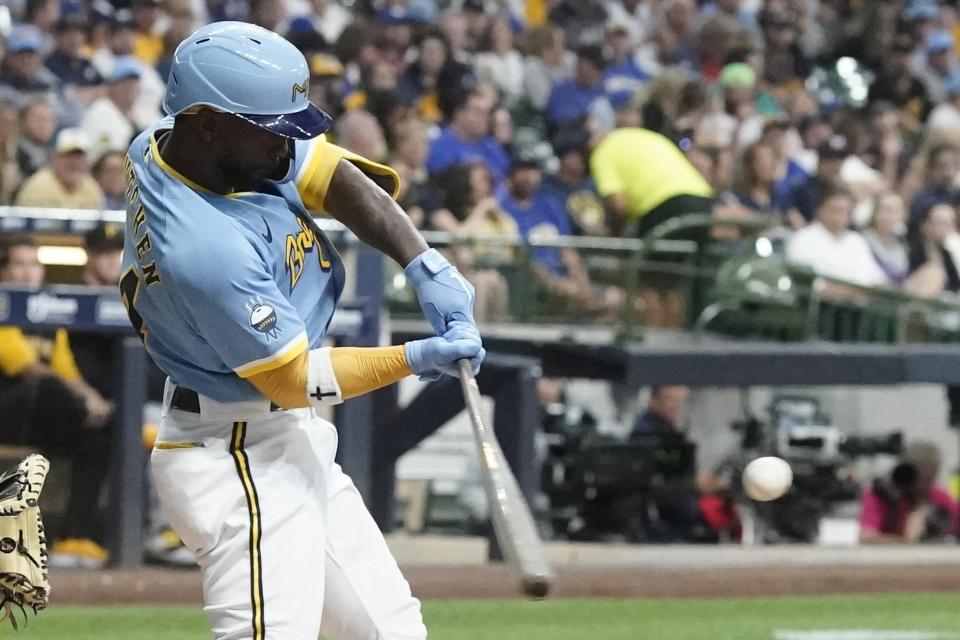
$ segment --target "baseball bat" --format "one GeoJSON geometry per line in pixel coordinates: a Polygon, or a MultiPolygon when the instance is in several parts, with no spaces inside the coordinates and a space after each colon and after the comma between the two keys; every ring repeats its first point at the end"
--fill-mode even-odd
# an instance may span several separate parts
{"type": "Polygon", "coordinates": [[[489,504],[496,538],[522,592],[530,598],[544,598],[552,586],[554,578],[532,515],[493,431],[484,425],[480,411],[480,392],[468,359],[458,361],[462,389],[480,459],[484,487],[489,504]]]}

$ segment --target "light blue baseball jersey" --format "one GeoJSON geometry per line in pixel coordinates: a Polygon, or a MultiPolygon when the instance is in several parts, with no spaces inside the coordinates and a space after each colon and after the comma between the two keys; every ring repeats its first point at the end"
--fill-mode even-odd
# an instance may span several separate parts
{"type": "Polygon", "coordinates": [[[135,329],[139,331],[150,357],[176,383],[221,402],[248,400],[263,397],[245,378],[286,364],[305,349],[320,347],[344,285],[344,270],[337,251],[321,232],[314,232],[293,211],[307,212],[294,180],[323,139],[296,141],[290,170],[284,180],[266,183],[258,192],[217,195],[193,183],[162,161],[156,139],[173,126],[173,118],[166,118],[138,136],[129,148],[125,169],[128,207],[120,288],[135,329]]]}

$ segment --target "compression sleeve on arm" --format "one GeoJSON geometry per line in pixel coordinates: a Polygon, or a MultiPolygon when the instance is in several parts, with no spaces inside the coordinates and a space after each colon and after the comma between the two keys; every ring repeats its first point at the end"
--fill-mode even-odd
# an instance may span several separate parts
{"type": "Polygon", "coordinates": [[[317,408],[337,404],[342,401],[389,385],[411,374],[405,358],[404,347],[400,345],[388,347],[358,348],[349,347],[316,349],[303,352],[286,364],[271,370],[247,378],[263,395],[282,408],[287,409],[311,406],[317,408]]]}
{"type": "Polygon", "coordinates": [[[396,171],[390,167],[367,159],[343,148],[330,143],[322,138],[311,142],[305,161],[295,177],[296,185],[305,206],[312,211],[320,212],[324,210],[324,203],[331,180],[340,161],[344,159],[352,163],[395,199],[399,193],[400,179],[396,171]]]}

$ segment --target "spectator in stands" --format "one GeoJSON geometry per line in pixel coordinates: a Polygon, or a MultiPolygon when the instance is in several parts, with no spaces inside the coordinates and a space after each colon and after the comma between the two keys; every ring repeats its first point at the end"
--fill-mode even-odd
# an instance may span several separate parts
{"type": "Polygon", "coordinates": [[[19,135],[17,124],[18,112],[12,104],[0,100],[0,205],[11,205],[16,190],[19,186],[21,179],[21,174],[17,162],[17,155],[19,135]]]}
{"type": "MultiPolygon", "coordinates": [[[[47,523],[51,566],[102,567],[107,559],[107,552],[95,541],[99,534],[98,502],[103,475],[108,467],[106,457],[109,450],[103,429],[113,412],[113,406],[85,381],[78,370],[66,330],[51,331],[3,325],[0,329],[0,413],[4,419],[3,441],[9,444],[37,447],[48,454],[67,456],[70,460],[69,496],[65,501],[67,511],[59,528],[51,521],[47,523]]],[[[0,245],[0,283],[26,287],[37,287],[43,284],[44,270],[38,259],[36,246],[27,236],[7,236],[0,245]]],[[[52,473],[56,475],[60,467],[54,465],[52,473]]]]}
{"type": "Polygon", "coordinates": [[[437,208],[426,167],[426,160],[429,149],[429,140],[426,124],[415,118],[409,118],[394,129],[393,155],[389,164],[399,173],[401,181],[401,189],[397,200],[417,227],[424,227],[426,212],[437,208]]]}
{"type": "Polygon", "coordinates": [[[747,6],[740,0],[709,0],[701,7],[701,16],[706,17],[715,16],[725,18],[738,26],[740,30],[750,36],[751,42],[760,43],[760,33],[756,13],[747,6]]]}
{"type": "Polygon", "coordinates": [[[61,16],[61,8],[59,0],[27,0],[24,4],[24,15],[23,13],[24,24],[28,25],[36,29],[39,33],[43,34],[44,40],[44,44],[43,49],[45,54],[50,49],[50,42],[49,35],[61,16]]]}
{"type": "Polygon", "coordinates": [[[91,146],[88,138],[84,131],[74,128],[68,128],[60,131],[57,136],[54,156],[49,167],[40,170],[25,181],[16,199],[16,204],[20,206],[52,207],[82,209],[101,209],[104,202],[104,194],[90,172],[89,154],[91,146]]]}
{"type": "Polygon", "coordinates": [[[559,131],[553,142],[553,149],[558,161],[557,172],[544,176],[541,191],[546,198],[555,201],[556,205],[565,210],[571,222],[572,232],[576,235],[587,235],[602,236],[607,234],[604,208],[589,172],[588,155],[588,133],[575,129],[559,131]]]}
{"type": "Polygon", "coordinates": [[[605,67],[605,61],[602,48],[598,46],[582,46],[577,51],[577,60],[572,78],[561,81],[554,85],[546,107],[546,116],[548,124],[555,129],[578,122],[587,117],[592,108],[596,108],[595,103],[604,103],[610,109],[603,87],[603,75],[605,67]]]}
{"type": "Polygon", "coordinates": [[[765,7],[759,19],[762,30],[764,43],[764,80],[774,87],[782,86],[798,78],[805,78],[809,71],[809,66],[798,45],[799,26],[796,15],[782,5],[777,7],[777,3],[770,3],[765,7]]]}
{"type": "Polygon", "coordinates": [[[339,145],[357,154],[378,162],[386,161],[388,151],[382,128],[376,119],[368,111],[357,109],[348,112],[338,119],[335,127],[336,139],[339,145]]]}
{"type": "Polygon", "coordinates": [[[862,494],[859,539],[862,544],[905,544],[927,542],[942,542],[960,533],[960,513],[957,503],[937,481],[942,460],[939,448],[931,442],[917,441],[907,447],[900,463],[896,465],[887,478],[879,478],[862,494]]]}
{"type": "Polygon", "coordinates": [[[91,61],[102,77],[108,78],[112,72],[114,61],[116,57],[132,56],[134,48],[134,27],[128,12],[119,12],[111,15],[105,20],[107,24],[107,37],[101,42],[91,42],[92,52],[90,57],[91,61]]]}
{"type": "Polygon", "coordinates": [[[564,32],[566,41],[574,47],[578,47],[587,44],[598,44],[602,42],[603,36],[603,29],[608,17],[607,11],[602,0],[559,0],[552,5],[549,14],[549,23],[560,27],[564,32]]]}
{"type": "Polygon", "coordinates": [[[901,127],[897,112],[890,103],[881,101],[871,105],[867,111],[869,127],[867,133],[867,138],[871,142],[870,151],[875,158],[869,164],[880,173],[886,188],[899,184],[901,174],[905,166],[906,152],[910,146],[904,142],[904,133],[901,127]]]}
{"type": "Polygon", "coordinates": [[[427,160],[427,167],[431,174],[436,175],[453,166],[466,164],[478,159],[483,162],[497,184],[503,179],[510,164],[509,158],[503,148],[490,134],[490,118],[493,106],[483,94],[474,89],[462,92],[452,99],[449,123],[432,142],[427,160]]]}
{"type": "Polygon", "coordinates": [[[130,57],[116,58],[107,86],[107,95],[95,101],[87,110],[81,123],[81,127],[87,134],[93,144],[92,153],[96,157],[107,151],[116,150],[126,150],[138,131],[133,121],[132,111],[140,91],[141,63],[130,57]]]}
{"type": "Polygon", "coordinates": [[[773,189],[773,201],[776,209],[783,209],[782,204],[789,196],[790,192],[795,185],[806,180],[809,176],[794,156],[796,152],[794,146],[800,134],[793,126],[791,121],[786,118],[773,118],[766,123],[760,141],[767,144],[774,154],[774,162],[776,169],[777,180],[773,189]]]}
{"type": "MultiPolygon", "coordinates": [[[[85,23],[76,16],[62,18],[56,25],[56,43],[54,51],[46,58],[45,65],[58,79],[62,85],[77,87],[95,87],[100,85],[102,81],[100,74],[86,56],[84,52],[85,40],[85,23]]],[[[89,104],[91,100],[80,100],[85,105],[89,104]]]]}
{"type": "Polygon", "coordinates": [[[524,63],[525,95],[534,109],[541,111],[545,109],[553,88],[557,84],[572,77],[576,57],[565,49],[564,32],[552,24],[545,24],[527,30],[525,48],[527,53],[524,63]]]}
{"type": "Polygon", "coordinates": [[[476,55],[474,64],[478,77],[493,84],[499,91],[504,104],[509,107],[517,104],[523,95],[525,82],[523,58],[514,47],[513,31],[508,17],[500,14],[492,19],[481,45],[481,52],[476,55]]]}
{"type": "Polygon", "coordinates": [[[0,67],[0,87],[7,95],[12,91],[31,96],[50,94],[60,87],[56,76],[43,66],[44,34],[34,26],[21,25],[14,28],[8,37],[6,43],[6,54],[0,67]]]}
{"type": "MultiPolygon", "coordinates": [[[[455,165],[437,178],[437,190],[442,193],[444,208],[431,212],[428,217],[428,225],[434,229],[445,231],[456,237],[467,239],[478,236],[519,236],[518,227],[513,218],[503,210],[494,197],[492,179],[484,163],[477,161],[470,164],[455,165]]],[[[453,247],[453,260],[476,289],[475,312],[478,320],[506,320],[509,299],[506,281],[495,268],[511,261],[514,253],[507,247],[493,243],[480,243],[475,246],[467,244],[453,247]]]]}
{"type": "Polygon", "coordinates": [[[121,151],[110,151],[100,156],[93,166],[92,175],[103,192],[104,196],[103,208],[109,210],[122,210],[126,208],[127,202],[125,194],[125,187],[124,164],[125,153],[121,151]]]}
{"type": "Polygon", "coordinates": [[[749,210],[759,212],[770,212],[773,208],[773,190],[777,180],[776,156],[772,147],[762,142],[757,142],[747,148],[744,152],[740,162],[739,175],[734,188],[734,193],[738,202],[749,210]]]}
{"type": "Polygon", "coordinates": [[[921,221],[934,205],[942,203],[955,203],[960,193],[957,188],[957,182],[960,175],[960,150],[951,143],[940,143],[931,147],[927,153],[926,166],[926,178],[925,183],[910,202],[908,224],[908,235],[911,239],[915,238],[921,221]]]}
{"type": "Polygon", "coordinates": [[[911,68],[917,41],[909,34],[900,32],[895,38],[890,54],[881,57],[881,69],[875,82],[870,85],[868,99],[871,103],[880,100],[892,103],[900,112],[901,122],[911,130],[917,130],[930,109],[930,99],[924,84],[913,72],[911,68]]]}
{"type": "Polygon", "coordinates": [[[919,77],[924,84],[928,96],[932,102],[939,103],[946,99],[947,94],[945,85],[951,74],[958,71],[956,58],[954,37],[948,32],[943,30],[934,30],[926,36],[924,44],[926,55],[925,64],[920,68],[919,77]]]}
{"type": "Polygon", "coordinates": [[[755,71],[746,63],[732,63],[723,67],[719,75],[719,87],[722,91],[723,109],[724,113],[730,120],[729,126],[735,131],[735,148],[743,148],[757,141],[762,135],[766,119],[762,114],[758,113],[757,100],[757,81],[755,71]]]}
{"type": "MultiPolygon", "coordinates": [[[[577,314],[598,315],[609,318],[616,316],[623,302],[623,290],[613,287],[597,286],[592,283],[581,256],[575,249],[535,248],[532,254],[534,274],[548,295],[547,304],[553,311],[564,315],[577,314]]],[[[527,239],[534,238],[549,240],[572,235],[569,220],[564,209],[553,199],[540,192],[541,170],[539,161],[520,157],[512,166],[507,180],[497,191],[497,198],[500,204],[515,220],[521,234],[527,239]]]]}
{"type": "MultiPolygon", "coordinates": [[[[135,55],[136,38],[137,34],[134,25],[125,12],[116,12],[110,24],[110,35],[106,46],[95,50],[91,57],[91,62],[96,66],[102,77],[108,81],[118,73],[116,67],[119,60],[139,62],[135,55]]],[[[159,107],[165,92],[166,80],[153,67],[139,63],[140,88],[139,93],[130,111],[132,120],[142,128],[161,118],[159,107]]],[[[123,62],[121,68],[125,74],[133,65],[123,62]]]]}
{"type": "Polygon", "coordinates": [[[813,220],[818,206],[823,200],[824,194],[835,189],[841,185],[841,169],[849,153],[846,140],[841,136],[832,136],[817,149],[817,159],[816,173],[807,180],[796,185],[790,192],[785,209],[788,224],[795,229],[801,229],[813,220]]]}
{"type": "Polygon", "coordinates": [[[16,160],[21,176],[28,177],[40,169],[49,165],[52,155],[51,150],[53,139],[57,126],[56,114],[54,108],[50,102],[44,99],[36,99],[21,108],[19,117],[20,125],[20,134],[17,145],[16,160]]]}
{"type": "Polygon", "coordinates": [[[936,137],[942,137],[953,134],[960,130],[960,72],[951,74],[946,80],[944,86],[947,98],[933,109],[926,123],[926,135],[931,138],[936,137]]]}
{"type": "Polygon", "coordinates": [[[486,0],[463,0],[460,9],[462,20],[462,49],[471,55],[476,53],[480,48],[480,44],[486,32],[490,17],[487,12],[486,0]]]}
{"type": "Polygon", "coordinates": [[[628,226],[635,226],[634,233],[644,236],[658,225],[672,218],[689,213],[706,213],[712,210],[712,189],[681,151],[666,137],[642,128],[617,129],[607,135],[592,152],[590,159],[591,172],[596,183],[598,192],[603,198],[608,217],[608,225],[614,235],[623,235],[628,226]]]}
{"type": "Polygon", "coordinates": [[[250,3],[250,8],[249,21],[257,25],[273,31],[281,30],[281,26],[287,21],[287,13],[286,4],[281,0],[257,0],[250,3]]]}
{"type": "Polygon", "coordinates": [[[704,81],[712,83],[718,79],[723,68],[730,64],[744,64],[735,62],[731,63],[730,55],[735,45],[738,32],[736,23],[724,16],[714,16],[703,21],[696,30],[696,36],[694,42],[697,59],[697,66],[704,81]]]}
{"type": "Polygon", "coordinates": [[[654,20],[652,3],[645,0],[612,0],[606,3],[606,9],[608,13],[607,25],[622,25],[627,28],[630,40],[631,46],[636,49],[648,38],[650,29],[654,20]]]}
{"type": "Polygon", "coordinates": [[[432,122],[440,122],[443,118],[441,107],[441,92],[455,90],[470,73],[470,67],[453,59],[448,39],[442,31],[428,28],[419,38],[416,57],[399,78],[399,90],[404,100],[413,106],[418,116],[432,122]]]}
{"type": "MultiPolygon", "coordinates": [[[[728,204],[737,201],[733,194],[728,190],[733,186],[733,182],[736,177],[731,167],[735,166],[730,134],[720,129],[710,130],[713,119],[705,119],[703,125],[698,129],[686,154],[689,161],[700,173],[708,183],[716,195],[717,200],[728,204]]],[[[685,140],[681,140],[681,144],[686,144],[685,140]]]]}
{"type": "Polygon", "coordinates": [[[872,214],[869,225],[863,232],[875,261],[882,271],[886,274],[888,284],[897,288],[904,286],[909,272],[909,264],[907,246],[904,239],[906,218],[906,209],[902,199],[896,192],[887,190],[874,197],[872,214]]]}
{"type": "Polygon", "coordinates": [[[650,74],[637,63],[634,56],[634,48],[631,42],[629,27],[622,23],[611,23],[606,30],[606,40],[605,44],[609,53],[609,64],[603,76],[603,83],[604,91],[612,102],[622,102],[628,100],[645,86],[650,79],[650,74]]]}
{"type": "Polygon", "coordinates": [[[920,297],[938,297],[947,292],[954,294],[960,291],[960,270],[954,257],[948,249],[947,239],[956,234],[956,214],[953,206],[946,203],[940,203],[929,208],[923,218],[919,221],[919,233],[910,242],[909,258],[910,276],[906,286],[907,292],[920,297]]]}
{"type": "MultiPolygon", "coordinates": [[[[887,283],[887,277],[873,258],[869,245],[862,235],[849,229],[851,215],[854,202],[852,194],[840,186],[823,191],[813,222],[793,234],[787,241],[786,256],[789,262],[810,267],[819,275],[862,286],[879,286],[887,283]]],[[[831,287],[831,291],[842,296],[848,293],[839,287],[831,287]]]]}
{"type": "Polygon", "coordinates": [[[339,59],[332,55],[323,53],[314,53],[308,59],[310,71],[309,96],[310,100],[320,108],[334,116],[338,115],[341,109],[341,99],[347,86],[344,78],[345,68],[339,59]]]}
{"type": "Polygon", "coordinates": [[[335,0],[311,0],[309,3],[310,13],[296,17],[291,21],[288,28],[289,33],[303,30],[312,30],[320,34],[328,44],[336,43],[343,31],[350,23],[352,19],[351,13],[335,0]]]}

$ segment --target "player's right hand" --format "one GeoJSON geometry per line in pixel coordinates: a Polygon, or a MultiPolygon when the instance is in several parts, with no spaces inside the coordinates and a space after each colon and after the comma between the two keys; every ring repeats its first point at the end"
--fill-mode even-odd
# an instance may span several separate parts
{"type": "Polygon", "coordinates": [[[479,332],[472,323],[455,321],[449,324],[449,329],[441,336],[408,342],[404,345],[407,363],[413,373],[419,376],[421,380],[435,380],[443,374],[459,377],[457,361],[464,358],[469,359],[474,374],[478,373],[485,354],[479,332]]]}

